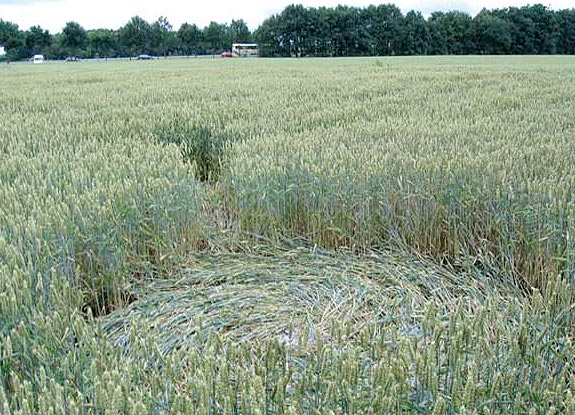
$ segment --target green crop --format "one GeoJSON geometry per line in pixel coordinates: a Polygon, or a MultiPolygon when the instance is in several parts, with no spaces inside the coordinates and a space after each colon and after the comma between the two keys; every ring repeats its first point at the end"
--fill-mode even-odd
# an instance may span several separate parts
{"type": "Polygon", "coordinates": [[[428,57],[371,59],[190,59],[141,62],[91,62],[1,66],[0,123],[0,414],[528,414],[575,413],[574,309],[575,149],[575,60],[571,57],[428,57]]]}

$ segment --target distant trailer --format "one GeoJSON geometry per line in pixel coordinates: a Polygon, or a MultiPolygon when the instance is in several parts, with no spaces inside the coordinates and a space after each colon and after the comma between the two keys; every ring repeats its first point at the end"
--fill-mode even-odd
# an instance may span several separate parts
{"type": "Polygon", "coordinates": [[[32,61],[35,64],[40,64],[44,62],[44,56],[42,55],[34,55],[32,61]]]}
{"type": "Polygon", "coordinates": [[[234,43],[232,46],[232,51],[233,56],[238,57],[253,57],[258,56],[258,45],[254,43],[234,43]]]}

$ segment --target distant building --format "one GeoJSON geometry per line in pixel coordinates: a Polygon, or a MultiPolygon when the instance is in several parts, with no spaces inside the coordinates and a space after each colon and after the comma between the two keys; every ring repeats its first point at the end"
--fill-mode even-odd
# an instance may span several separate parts
{"type": "Polygon", "coordinates": [[[44,56],[42,55],[34,55],[32,61],[35,64],[40,64],[44,62],[44,56]]]}

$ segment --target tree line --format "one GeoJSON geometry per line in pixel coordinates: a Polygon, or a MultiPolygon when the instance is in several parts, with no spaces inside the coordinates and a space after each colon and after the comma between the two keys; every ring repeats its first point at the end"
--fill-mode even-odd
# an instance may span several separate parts
{"type": "Polygon", "coordinates": [[[230,49],[232,42],[258,42],[261,56],[374,56],[472,54],[575,54],[575,8],[555,11],[541,4],[490,10],[484,9],[474,17],[462,11],[434,12],[427,18],[417,11],[410,11],[404,15],[398,7],[391,3],[360,8],[347,6],[311,8],[300,5],[289,5],[282,12],[267,18],[253,34],[243,20],[232,20],[231,24],[213,22],[201,29],[194,24],[184,23],[176,31],[166,18],[161,17],[151,24],[137,15],[118,30],[103,29],[86,30],[76,22],[68,22],[61,32],[53,35],[38,25],[22,32],[15,23],[0,19],[0,45],[6,49],[6,58],[12,60],[28,59],[35,54],[42,54],[53,60],[73,56],[88,58],[126,57],[147,54],[158,56],[181,55],[216,54],[230,49]]]}
{"type": "Polygon", "coordinates": [[[36,54],[41,54],[50,59],[62,59],[67,57],[98,58],[126,57],[147,54],[157,56],[182,55],[215,54],[231,48],[232,42],[252,42],[252,34],[244,20],[232,20],[231,24],[223,24],[212,22],[202,30],[194,24],[185,23],[176,31],[166,17],[161,17],[151,24],[139,16],[134,16],[122,27],[117,30],[104,29],[86,30],[77,22],[68,22],[60,33],[53,35],[38,25],[22,32],[15,23],[0,20],[0,45],[6,49],[6,59],[13,60],[27,59],[36,54]]]}
{"type": "Polygon", "coordinates": [[[575,54],[575,9],[554,11],[540,4],[518,8],[514,7],[490,10],[484,9],[473,18],[469,14],[457,11],[432,13],[427,19],[418,11],[411,11],[404,15],[398,7],[391,3],[363,8],[340,6],[333,8],[307,8],[300,5],[290,5],[280,13],[265,20],[255,33],[260,46],[260,54],[264,56],[367,56],[475,54],[575,54]]]}

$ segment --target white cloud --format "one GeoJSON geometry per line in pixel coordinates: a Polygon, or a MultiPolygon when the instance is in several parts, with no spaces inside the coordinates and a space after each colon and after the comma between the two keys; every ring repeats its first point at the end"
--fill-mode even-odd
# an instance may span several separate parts
{"type": "Polygon", "coordinates": [[[7,5],[24,5],[33,3],[50,2],[54,2],[63,1],[61,0],[0,0],[0,6],[7,5]]]}
{"type": "MultiPolygon", "coordinates": [[[[138,15],[151,23],[161,16],[166,16],[176,30],[183,22],[194,23],[203,28],[212,21],[228,24],[233,19],[244,19],[252,30],[256,29],[264,19],[275,13],[280,13],[288,4],[301,3],[306,6],[315,7],[323,6],[332,7],[342,4],[359,7],[381,2],[370,0],[283,0],[270,2],[265,0],[215,0],[204,2],[186,2],[179,0],[6,0],[0,0],[0,15],[2,19],[17,23],[21,29],[27,29],[34,25],[39,25],[53,33],[60,32],[67,21],[76,21],[87,29],[104,28],[117,29],[125,24],[131,17],[138,15]]],[[[433,11],[461,10],[474,15],[484,7],[488,9],[527,5],[529,1],[521,0],[483,0],[479,2],[468,0],[400,0],[394,2],[404,13],[412,9],[421,11],[426,15],[433,11]]],[[[555,9],[573,8],[573,0],[552,0],[544,3],[555,9]]]]}

